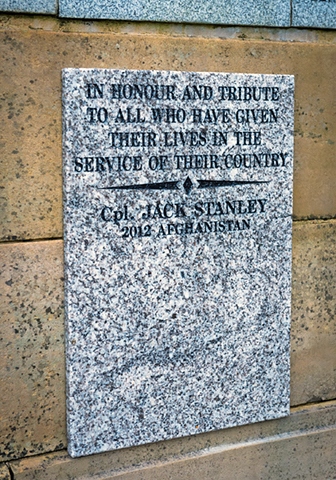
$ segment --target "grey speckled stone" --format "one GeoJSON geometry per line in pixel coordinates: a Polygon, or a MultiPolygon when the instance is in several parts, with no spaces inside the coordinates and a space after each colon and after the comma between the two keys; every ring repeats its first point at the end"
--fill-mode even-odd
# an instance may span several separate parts
{"type": "Polygon", "coordinates": [[[57,0],[4,0],[0,0],[0,11],[20,12],[31,13],[57,14],[57,0]]]}
{"type": "Polygon", "coordinates": [[[336,0],[292,0],[292,22],[293,26],[324,28],[336,29],[336,0]]]}
{"type": "Polygon", "coordinates": [[[289,352],[292,189],[293,76],[281,76],[175,72],[66,69],[63,74],[64,132],[64,210],[67,337],[67,388],[69,453],[77,456],[192,434],[284,416],[289,413],[289,352]]]}
{"type": "Polygon", "coordinates": [[[289,417],[190,437],[183,439],[178,439],[72,459],[63,451],[15,461],[10,463],[15,480],[78,480],[87,479],[102,480],[129,479],[129,475],[137,480],[156,480],[160,479],[173,480],[248,480],[252,479],[265,480],[312,479],[319,480],[333,478],[336,470],[335,446],[336,442],[336,402],[325,402],[292,409],[289,417]]]}
{"type": "Polygon", "coordinates": [[[79,0],[60,0],[60,16],[64,17],[129,20],[175,22],[223,24],[259,25],[270,26],[290,26],[290,0],[233,0],[196,0],[192,2],[185,0],[130,0],[126,2],[122,0],[79,0]]]}

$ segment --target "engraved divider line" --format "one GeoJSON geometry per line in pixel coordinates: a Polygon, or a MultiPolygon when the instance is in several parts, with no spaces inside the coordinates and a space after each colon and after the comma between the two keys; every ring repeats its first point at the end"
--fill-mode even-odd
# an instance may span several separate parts
{"type": "Polygon", "coordinates": [[[170,181],[166,182],[155,183],[141,184],[129,185],[123,186],[101,187],[96,187],[96,188],[104,190],[174,190],[178,189],[178,181],[170,181]]]}
{"type": "Polygon", "coordinates": [[[197,180],[199,184],[198,188],[214,188],[230,186],[235,186],[249,184],[259,184],[270,183],[270,181],[236,181],[214,180],[197,180]]]}
{"type": "MultiPolygon", "coordinates": [[[[152,183],[144,184],[124,185],[120,186],[102,187],[92,187],[103,190],[177,190],[179,181],[170,181],[166,182],[152,183]]],[[[250,184],[259,184],[270,183],[270,181],[236,181],[214,180],[197,180],[199,184],[197,188],[201,189],[208,188],[216,188],[223,187],[236,186],[250,184]]]]}

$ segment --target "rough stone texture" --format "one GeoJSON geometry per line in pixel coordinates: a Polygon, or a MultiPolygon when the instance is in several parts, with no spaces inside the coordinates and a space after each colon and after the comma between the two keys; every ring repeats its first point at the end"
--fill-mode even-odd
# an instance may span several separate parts
{"type": "MultiPolygon", "coordinates": [[[[21,239],[62,237],[61,184],[61,69],[67,67],[158,69],[292,74],[296,74],[296,89],[294,199],[294,213],[296,217],[327,217],[336,215],[336,178],[335,147],[336,127],[333,84],[336,73],[335,45],[323,41],[315,43],[244,40],[245,32],[240,30],[241,39],[191,38],[149,34],[141,36],[135,34],[133,25],[131,34],[105,33],[91,33],[79,34],[79,24],[63,22],[58,33],[31,31],[35,29],[54,29],[56,20],[35,20],[23,31],[19,31],[24,21],[18,17],[11,25],[12,32],[1,32],[2,96],[1,134],[2,138],[1,155],[3,162],[0,182],[3,188],[1,198],[1,239],[21,239]],[[65,33],[69,28],[75,33],[65,33]]],[[[87,28],[96,31],[100,25],[90,24],[87,28]]],[[[7,28],[8,17],[3,17],[3,28],[7,28]]],[[[260,37],[264,35],[263,30],[258,30],[260,37]]],[[[123,23],[118,28],[128,29],[123,23]]]]}
{"type": "Polygon", "coordinates": [[[9,470],[6,465],[0,465],[0,480],[11,480],[9,470]]]}
{"type": "MultiPolygon", "coordinates": [[[[333,83],[335,76],[335,31],[329,30],[281,29],[221,27],[101,21],[59,21],[56,17],[3,15],[0,19],[1,41],[1,81],[3,112],[0,132],[4,134],[1,147],[2,171],[1,238],[41,238],[62,236],[61,191],[61,69],[67,67],[128,68],[146,68],[292,74],[296,74],[296,87],[294,212],[297,217],[319,217],[336,216],[335,116],[333,83]]],[[[323,283],[325,278],[321,272],[334,268],[334,263],[330,265],[331,252],[321,255],[315,269],[309,269],[310,258],[314,260],[314,247],[303,262],[307,269],[301,272],[303,295],[293,286],[303,303],[297,308],[293,297],[293,311],[298,318],[310,315],[309,331],[304,323],[294,322],[292,333],[299,338],[301,325],[310,342],[297,343],[292,370],[291,403],[297,405],[315,399],[315,387],[319,398],[335,398],[334,379],[310,359],[317,355],[330,373],[330,346],[334,340],[325,338],[322,344],[318,333],[325,329],[324,318],[330,318],[329,312],[335,311],[335,296],[326,295],[317,310],[323,312],[316,324],[313,320],[314,305],[321,297],[314,289],[315,281],[313,275],[323,283]],[[301,362],[299,354],[301,347],[306,352],[301,362]],[[300,370],[294,363],[300,361],[300,370]],[[304,307],[310,305],[309,313],[304,307]]],[[[21,428],[11,431],[9,459],[40,453],[65,444],[64,378],[53,384],[54,392],[51,397],[59,398],[51,412],[54,419],[47,423],[41,442],[37,444],[31,441],[36,425],[35,421],[28,425],[26,434],[21,428]]],[[[9,425],[23,425],[40,405],[33,407],[35,399],[45,403],[44,384],[34,382],[35,395],[21,396],[20,410],[14,412],[10,405],[19,401],[14,397],[2,407],[6,433],[10,431],[9,425]]],[[[48,322],[51,327],[47,366],[56,360],[61,362],[59,344],[51,340],[63,333],[63,319],[59,316],[57,322],[48,322]]],[[[316,228],[324,222],[310,222],[304,226],[306,233],[302,241],[314,246],[316,228]]],[[[300,271],[295,252],[302,249],[296,239],[296,229],[303,224],[294,223],[294,271],[300,271]]],[[[21,365],[21,348],[10,350],[12,364],[21,365]]],[[[190,439],[177,439],[176,456],[190,444],[190,439]]],[[[49,257],[48,271],[55,272],[62,255],[60,247],[56,263],[49,257]]],[[[26,258],[26,243],[16,244],[22,259],[26,258]]],[[[77,460],[87,466],[87,460],[101,462],[102,455],[77,460]]],[[[133,448],[112,453],[126,457],[133,455],[133,448]]],[[[136,449],[147,449],[141,461],[151,457],[152,445],[136,449]]],[[[28,269],[24,277],[31,282],[34,269],[28,269]]],[[[18,381],[14,375],[7,388],[15,388],[18,381]]],[[[17,264],[18,271],[32,260],[27,259],[17,264]]],[[[327,243],[321,236],[321,245],[327,253],[327,243]]],[[[26,370],[21,381],[28,382],[30,378],[26,370]]],[[[167,451],[167,441],[160,444],[161,451],[167,451]]],[[[20,325],[19,317],[12,316],[11,321],[20,325]]],[[[26,335],[21,339],[29,345],[31,339],[26,335]]],[[[50,252],[55,242],[48,242],[50,252]]],[[[25,393],[27,387],[17,388],[25,393]]],[[[328,281],[324,289],[331,289],[328,281]]],[[[26,307],[20,307],[23,316],[26,307]]],[[[58,372],[64,375],[63,366],[58,372]]],[[[292,452],[285,452],[292,459],[292,452]]],[[[57,305],[62,306],[63,297],[57,305]]]]}
{"type": "Polygon", "coordinates": [[[325,43],[336,44],[335,31],[326,29],[314,29],[250,26],[237,25],[233,26],[183,23],[170,23],[125,21],[117,20],[101,20],[88,19],[84,21],[78,21],[78,19],[60,19],[55,16],[31,15],[14,15],[2,12],[0,16],[0,30],[14,31],[37,30],[41,32],[86,33],[98,34],[102,33],[111,35],[116,34],[164,36],[199,37],[210,39],[225,39],[251,41],[275,41],[311,43],[325,43]]]}
{"type": "MultiPolygon", "coordinates": [[[[63,297],[60,279],[63,274],[61,267],[63,246],[61,241],[0,245],[0,257],[13,266],[13,272],[17,279],[14,295],[6,296],[11,290],[7,284],[0,291],[6,293],[1,298],[5,328],[1,327],[1,366],[4,362],[9,371],[1,367],[1,392],[5,392],[1,399],[2,437],[7,450],[1,450],[3,460],[46,452],[66,445],[65,428],[65,384],[63,335],[64,329],[63,316],[58,314],[62,309],[63,297]],[[43,356],[38,353],[31,360],[22,358],[22,351],[33,352],[33,342],[40,344],[44,342],[49,349],[41,348],[43,356]],[[42,296],[47,284],[47,290],[56,292],[50,298],[51,305],[46,303],[42,296]],[[41,319],[40,330],[34,320],[35,316],[41,319]],[[29,375],[37,370],[36,364],[40,370],[34,376],[29,375]],[[25,302],[18,300],[24,294],[25,302]],[[30,304],[36,309],[32,314],[30,304]],[[52,311],[45,312],[49,305],[52,311]],[[42,423],[37,423],[40,416],[42,423]]],[[[293,307],[291,380],[291,405],[298,405],[318,398],[335,399],[334,360],[333,346],[336,338],[332,324],[335,320],[335,295],[329,293],[335,283],[334,239],[335,221],[322,222],[294,223],[293,238],[293,307]],[[317,292],[318,281],[322,292],[329,292],[323,295],[317,292]]],[[[190,439],[179,439],[177,449],[174,454],[185,450],[190,443],[190,439]]],[[[132,456],[133,449],[128,449],[119,453],[126,456],[132,456]]],[[[207,438],[216,438],[221,432],[211,432],[207,438]]],[[[145,447],[147,457],[154,447],[150,445],[145,447]]],[[[167,441],[160,445],[162,451],[166,450],[167,441]]],[[[10,280],[6,274],[2,282],[10,280]]],[[[193,438],[203,438],[202,434],[193,438]]]]}
{"type": "Polygon", "coordinates": [[[66,69],[63,74],[65,276],[66,280],[68,448],[72,457],[286,416],[289,412],[289,342],[291,283],[291,243],[294,79],[290,76],[242,75],[161,71],[138,71],[66,69]],[[131,85],[141,85],[139,94],[131,85]]]}
{"type": "Polygon", "coordinates": [[[319,479],[334,478],[336,471],[336,464],[334,452],[336,437],[335,421],[336,409],[335,401],[322,404],[292,409],[290,416],[286,418],[194,436],[186,439],[179,439],[75,459],[70,459],[66,452],[62,452],[11,462],[11,467],[16,480],[58,480],[90,478],[100,479],[127,478],[148,480],[162,478],[176,478],[197,480],[212,479],[257,479],[319,479]]]}
{"type": "Polygon", "coordinates": [[[300,27],[330,28],[336,29],[336,4],[334,0],[292,0],[292,25],[300,27]]]}
{"type": "Polygon", "coordinates": [[[36,243],[0,245],[1,269],[0,297],[1,311],[0,360],[1,383],[0,412],[1,436],[0,459],[13,458],[62,448],[65,436],[64,339],[63,310],[63,280],[62,241],[36,243]]]}
{"type": "Polygon", "coordinates": [[[57,0],[0,0],[0,11],[20,12],[31,13],[57,14],[57,0]]]}
{"type": "Polygon", "coordinates": [[[171,0],[131,0],[126,3],[121,0],[116,0],[108,2],[104,0],[86,0],[82,1],[72,0],[60,0],[60,16],[72,18],[93,18],[150,21],[194,23],[227,24],[277,26],[290,26],[290,0],[243,0],[239,2],[232,0],[215,0],[211,1],[203,0],[194,0],[192,4],[187,0],[182,0],[178,2],[171,0]]]}
{"type": "Polygon", "coordinates": [[[292,293],[293,299],[291,337],[291,405],[309,402],[315,402],[336,397],[336,252],[336,221],[300,223],[295,224],[295,232],[293,246],[293,288],[292,293]]]}

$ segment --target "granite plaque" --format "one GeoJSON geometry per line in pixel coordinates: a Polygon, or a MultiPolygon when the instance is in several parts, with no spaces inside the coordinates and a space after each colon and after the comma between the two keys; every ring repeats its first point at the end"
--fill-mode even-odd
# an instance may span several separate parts
{"type": "Polygon", "coordinates": [[[290,0],[195,0],[191,2],[187,0],[130,0],[126,2],[122,0],[86,0],[78,2],[78,0],[60,0],[59,11],[61,17],[80,18],[107,19],[171,22],[242,25],[285,26],[290,26],[290,19],[291,9],[290,0]]]}
{"type": "Polygon", "coordinates": [[[292,22],[293,26],[324,28],[336,29],[336,0],[292,0],[292,22]]]}
{"type": "Polygon", "coordinates": [[[294,82],[292,76],[154,71],[66,69],[63,74],[64,146],[64,206],[67,349],[67,416],[69,451],[73,457],[285,416],[289,414],[289,340],[291,285],[291,240],[294,82]]]}
{"type": "Polygon", "coordinates": [[[57,0],[35,0],[31,1],[25,0],[0,0],[0,11],[21,12],[34,13],[57,14],[57,0]]]}

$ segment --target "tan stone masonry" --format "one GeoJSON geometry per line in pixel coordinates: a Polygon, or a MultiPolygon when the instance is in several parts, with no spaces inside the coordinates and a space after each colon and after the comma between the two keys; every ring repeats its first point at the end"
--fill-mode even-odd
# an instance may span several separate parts
{"type": "Polygon", "coordinates": [[[0,32],[2,46],[1,50],[3,106],[2,127],[3,166],[0,174],[4,192],[2,199],[1,238],[12,240],[62,237],[61,184],[61,69],[67,67],[162,69],[262,73],[295,74],[296,85],[295,106],[295,161],[294,184],[294,214],[296,218],[334,217],[336,212],[335,190],[336,168],[333,158],[336,123],[332,85],[335,77],[336,61],[336,47],[331,43],[222,39],[161,35],[73,33],[11,29],[0,32]]]}
{"type": "Polygon", "coordinates": [[[320,479],[336,478],[335,448],[336,434],[336,247],[336,164],[335,160],[336,130],[335,88],[336,66],[336,31],[161,24],[97,21],[64,21],[45,16],[1,15],[0,20],[0,112],[0,225],[1,229],[0,260],[0,480],[54,480],[98,478],[149,479],[320,479]],[[71,460],[66,453],[64,353],[62,210],[61,68],[78,67],[191,70],[254,73],[295,74],[295,145],[293,267],[291,353],[291,395],[292,415],[288,418],[71,460]],[[1,461],[9,461],[10,470],[1,461]]]}

